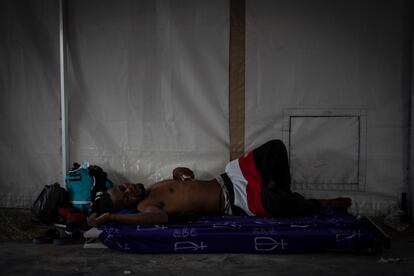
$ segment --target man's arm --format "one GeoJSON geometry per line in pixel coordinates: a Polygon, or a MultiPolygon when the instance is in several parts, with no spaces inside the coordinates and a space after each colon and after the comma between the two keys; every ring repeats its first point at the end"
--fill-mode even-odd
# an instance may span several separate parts
{"type": "Polygon", "coordinates": [[[188,168],[184,167],[178,167],[173,170],[173,179],[177,181],[185,181],[194,180],[194,175],[193,171],[188,168]]]}
{"type": "Polygon", "coordinates": [[[114,221],[127,224],[143,225],[160,224],[164,224],[168,223],[168,214],[164,211],[156,206],[150,206],[146,208],[141,212],[132,214],[118,214],[106,213],[96,218],[96,213],[92,214],[88,219],[88,225],[93,226],[98,226],[106,223],[110,221],[114,221]]]}

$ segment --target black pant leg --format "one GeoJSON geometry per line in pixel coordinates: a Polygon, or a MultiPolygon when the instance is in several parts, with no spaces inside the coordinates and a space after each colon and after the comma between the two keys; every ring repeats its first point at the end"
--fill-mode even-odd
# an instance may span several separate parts
{"type": "Polygon", "coordinates": [[[265,186],[269,186],[270,182],[273,181],[276,188],[286,191],[290,191],[290,185],[291,181],[289,165],[288,161],[288,157],[286,148],[282,141],[278,140],[272,140],[253,150],[253,155],[256,167],[261,175],[262,177],[264,187],[265,186]]]}
{"type": "Polygon", "coordinates": [[[320,205],[317,200],[311,199],[306,199],[301,195],[299,193],[266,187],[262,187],[262,191],[261,195],[263,206],[271,213],[273,217],[283,217],[302,216],[309,215],[315,213],[320,209],[320,205]]]}
{"type": "Polygon", "coordinates": [[[317,212],[320,207],[319,203],[315,200],[308,200],[298,193],[292,193],[290,189],[291,180],[290,171],[288,160],[288,156],[286,148],[282,141],[278,140],[272,140],[253,150],[253,154],[256,167],[261,175],[263,180],[262,192],[261,196],[263,205],[274,217],[285,217],[307,215],[317,212]],[[272,182],[274,182],[274,186],[268,185],[272,182]]]}

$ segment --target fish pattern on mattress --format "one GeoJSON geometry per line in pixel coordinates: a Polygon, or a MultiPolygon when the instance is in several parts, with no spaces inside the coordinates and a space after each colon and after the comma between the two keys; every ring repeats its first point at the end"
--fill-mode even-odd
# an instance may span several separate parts
{"type": "Polygon", "coordinates": [[[375,238],[373,234],[368,228],[364,219],[359,219],[347,213],[330,210],[325,210],[315,215],[306,217],[286,218],[273,218],[249,216],[204,216],[192,222],[180,223],[171,223],[163,225],[136,226],[114,223],[104,225],[99,229],[103,230],[99,237],[104,244],[110,248],[126,252],[137,253],[261,253],[272,254],[318,252],[329,250],[365,250],[372,247],[375,238]]]}

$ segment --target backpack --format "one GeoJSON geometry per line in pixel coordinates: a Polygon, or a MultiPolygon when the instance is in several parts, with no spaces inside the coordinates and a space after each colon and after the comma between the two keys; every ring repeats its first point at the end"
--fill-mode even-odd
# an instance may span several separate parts
{"type": "Polygon", "coordinates": [[[55,184],[45,186],[32,205],[31,210],[32,220],[38,222],[46,223],[57,222],[59,215],[57,210],[61,207],[66,207],[70,206],[69,197],[68,192],[57,183],[53,183],[55,184]]]}
{"type": "Polygon", "coordinates": [[[96,186],[100,185],[104,186],[99,190],[106,190],[112,187],[113,183],[106,177],[106,173],[98,166],[90,166],[89,163],[83,163],[81,166],[77,163],[73,163],[74,166],[71,171],[67,172],[65,178],[66,186],[69,196],[70,201],[75,209],[82,213],[86,215],[90,215],[91,206],[91,202],[94,196],[96,186]]]}

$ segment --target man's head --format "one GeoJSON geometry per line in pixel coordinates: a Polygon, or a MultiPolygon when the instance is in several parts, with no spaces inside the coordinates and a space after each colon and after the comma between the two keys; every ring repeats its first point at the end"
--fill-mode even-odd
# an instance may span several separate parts
{"type": "Polygon", "coordinates": [[[124,183],[126,184],[121,184],[114,187],[108,190],[108,194],[109,194],[112,201],[113,206],[114,210],[119,210],[124,208],[137,207],[137,205],[145,196],[145,190],[144,185],[140,183],[136,184],[124,183]]]}
{"type": "Polygon", "coordinates": [[[98,192],[93,203],[92,207],[92,211],[101,214],[107,212],[115,212],[125,208],[137,207],[137,205],[145,196],[146,191],[144,185],[140,183],[136,184],[125,183],[113,187],[106,192],[98,192]]]}

